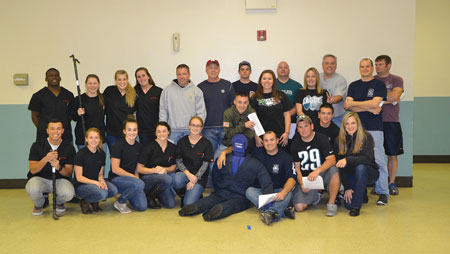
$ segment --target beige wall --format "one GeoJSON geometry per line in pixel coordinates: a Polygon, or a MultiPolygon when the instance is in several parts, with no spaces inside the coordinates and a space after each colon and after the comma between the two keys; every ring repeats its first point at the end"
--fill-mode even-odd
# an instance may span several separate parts
{"type": "Polygon", "coordinates": [[[277,11],[261,11],[245,12],[245,0],[191,0],[187,1],[135,0],[126,1],[110,0],[89,1],[85,0],[71,1],[51,0],[33,1],[20,0],[3,2],[0,12],[1,50],[0,84],[4,92],[0,94],[0,104],[27,104],[32,94],[45,85],[44,73],[50,66],[61,70],[64,86],[75,92],[73,66],[69,56],[74,53],[80,60],[79,72],[81,81],[89,72],[100,75],[103,87],[113,83],[113,74],[118,69],[125,69],[133,76],[135,69],[140,66],[148,67],[158,85],[166,87],[174,77],[176,64],[185,63],[191,66],[192,80],[197,83],[205,79],[204,64],[208,58],[217,58],[221,62],[222,70],[221,76],[232,81],[237,80],[237,64],[243,59],[249,60],[253,66],[252,80],[257,80],[259,73],[266,68],[274,69],[279,61],[286,60],[291,64],[291,76],[302,82],[304,71],[312,65],[320,69],[321,57],[326,53],[332,53],[338,56],[338,71],[350,81],[359,78],[358,67],[359,60],[364,57],[375,57],[380,54],[390,54],[394,61],[392,72],[402,76],[407,87],[405,100],[413,100],[413,72],[415,1],[407,0],[380,0],[376,2],[365,0],[323,0],[319,1],[279,0],[277,11]],[[15,87],[12,82],[13,73],[29,73],[31,85],[27,87],[15,87]],[[171,35],[175,32],[181,33],[181,50],[177,53],[172,51],[171,35]],[[267,29],[267,42],[256,42],[257,29],[267,29]]]}
{"type": "Polygon", "coordinates": [[[450,12],[450,1],[446,0],[433,0],[429,1],[423,0],[417,0],[416,25],[416,40],[414,63],[414,79],[415,83],[414,92],[414,96],[421,97],[450,96],[450,75],[444,72],[448,69],[450,56],[450,12]]]}

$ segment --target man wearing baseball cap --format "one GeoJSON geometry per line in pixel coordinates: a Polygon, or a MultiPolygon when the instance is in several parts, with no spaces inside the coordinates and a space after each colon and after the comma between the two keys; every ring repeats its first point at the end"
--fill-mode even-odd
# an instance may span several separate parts
{"type": "Polygon", "coordinates": [[[204,125],[203,134],[212,144],[214,153],[220,145],[225,134],[223,127],[223,119],[224,111],[233,104],[235,93],[232,83],[227,80],[219,78],[220,68],[219,60],[211,59],[206,62],[206,72],[209,78],[201,83],[197,86],[202,90],[206,108],[207,116],[204,125]]]}
{"type": "Polygon", "coordinates": [[[240,79],[234,82],[233,81],[233,86],[236,93],[245,93],[249,95],[250,98],[256,91],[257,87],[257,83],[254,82],[250,80],[250,76],[252,71],[251,68],[251,64],[247,61],[243,61],[239,63],[238,72],[240,76],[240,79]]]}
{"type": "Polygon", "coordinates": [[[335,165],[336,161],[333,148],[327,137],[323,134],[314,132],[314,126],[309,116],[303,115],[298,117],[297,122],[297,132],[300,134],[300,138],[294,139],[291,148],[291,154],[294,160],[298,183],[293,192],[292,202],[297,212],[302,212],[310,205],[317,205],[320,200],[320,196],[318,190],[305,188],[303,181],[303,177],[307,177],[308,181],[315,181],[319,175],[323,178],[324,188],[328,190],[329,195],[326,216],[335,216],[337,213],[337,206],[335,200],[339,190],[340,182],[339,171],[335,165]]]}

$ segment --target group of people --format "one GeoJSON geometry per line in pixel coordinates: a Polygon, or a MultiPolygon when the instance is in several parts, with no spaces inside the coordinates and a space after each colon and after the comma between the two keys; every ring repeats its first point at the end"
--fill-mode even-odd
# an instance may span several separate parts
{"type": "Polygon", "coordinates": [[[398,195],[395,178],[398,165],[397,156],[403,153],[401,127],[399,121],[399,101],[404,89],[401,77],[390,74],[391,58],[385,54],[374,59],[377,75],[373,77],[374,63],[366,57],[359,62],[361,78],[348,86],[344,77],[336,73],[337,58],[329,54],[323,57],[321,74],[313,66],[304,73],[304,86],[290,78],[289,65],[285,62],[279,63],[276,73],[271,70],[263,70],[257,84],[250,80],[251,64],[245,60],[238,65],[239,80],[233,83],[219,77],[220,65],[218,60],[208,60],[206,64],[208,79],[196,85],[191,82],[189,67],[183,63],[176,67],[176,78],[164,89],[157,87],[146,67],[135,70],[136,86],[131,86],[127,72],[121,69],[115,73],[115,85],[109,86],[101,94],[99,77],[92,73],[85,80],[86,92],[76,99],[70,91],[60,86],[61,77],[58,70],[51,68],[46,73],[47,85],[32,96],[29,106],[37,132],[36,142],[30,148],[27,193],[34,203],[33,215],[41,215],[48,204],[48,193],[52,192],[52,168],[56,177],[56,212],[61,215],[66,211],[64,204],[75,196],[80,199],[81,212],[85,214],[101,211],[99,202],[108,198],[117,197],[114,206],[120,213],[153,209],[174,207],[176,194],[181,198],[180,216],[189,216],[202,213],[205,221],[216,220],[247,209],[253,205],[259,207],[259,195],[274,193],[273,201],[259,208],[261,221],[269,225],[283,217],[295,219],[295,212],[303,212],[308,206],[318,204],[323,193],[328,192],[327,216],[336,216],[341,184],[343,201],[351,216],[358,216],[363,203],[368,202],[367,185],[375,184],[374,192],[379,195],[377,205],[387,205],[390,195],[398,195]],[[320,176],[323,180],[325,190],[307,189],[305,182],[315,182],[320,176]],[[105,178],[106,148],[110,151],[111,169],[105,178]],[[72,140],[71,120],[76,121],[75,135],[76,153],[72,140]],[[260,123],[266,132],[258,137],[254,129],[260,123]],[[208,197],[203,197],[203,191],[208,186],[214,189],[208,197]],[[259,123],[248,120],[251,113],[256,113],[259,123]]]}

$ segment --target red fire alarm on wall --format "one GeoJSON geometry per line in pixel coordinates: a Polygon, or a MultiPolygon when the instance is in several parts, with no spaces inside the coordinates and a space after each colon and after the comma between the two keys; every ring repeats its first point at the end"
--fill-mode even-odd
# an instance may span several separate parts
{"type": "Polygon", "coordinates": [[[266,32],[266,30],[258,30],[257,33],[257,40],[260,41],[266,41],[267,37],[266,32]]]}

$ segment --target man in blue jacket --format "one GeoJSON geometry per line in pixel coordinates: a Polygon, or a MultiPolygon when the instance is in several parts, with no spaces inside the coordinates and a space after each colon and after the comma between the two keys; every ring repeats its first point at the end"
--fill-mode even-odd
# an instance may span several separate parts
{"type": "Polygon", "coordinates": [[[248,187],[252,186],[257,179],[262,190],[263,194],[273,193],[273,184],[269,175],[263,164],[246,153],[247,143],[247,138],[241,134],[237,134],[232,138],[233,154],[229,154],[226,158],[225,166],[219,169],[216,162],[213,168],[213,182],[215,189],[211,195],[192,204],[184,206],[179,212],[179,216],[189,216],[203,213],[203,217],[205,221],[210,221],[220,219],[245,210],[249,208],[251,204],[245,196],[245,193],[248,187]]]}

